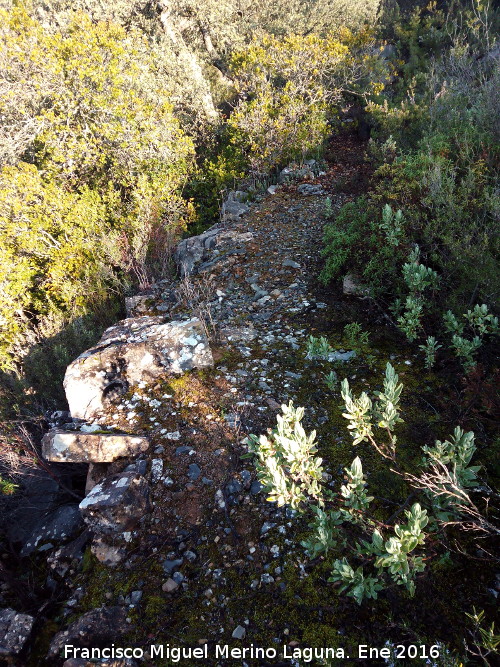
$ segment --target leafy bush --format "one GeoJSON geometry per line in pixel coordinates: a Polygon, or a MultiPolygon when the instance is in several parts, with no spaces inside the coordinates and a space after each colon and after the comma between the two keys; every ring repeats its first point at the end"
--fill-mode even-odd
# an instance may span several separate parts
{"type": "Polygon", "coordinates": [[[0,89],[0,111],[9,128],[4,159],[17,164],[5,165],[0,174],[0,276],[2,332],[0,355],[3,367],[13,367],[27,341],[27,331],[45,326],[43,321],[59,322],[59,328],[104,300],[109,292],[132,281],[144,286],[165,273],[169,261],[168,250],[193,214],[181,193],[192,165],[193,145],[174,116],[167,91],[155,77],[155,64],[141,36],[111,23],[93,23],[87,14],[78,14],[61,30],[49,30],[34,19],[19,5],[9,12],[1,12],[0,64],[3,74],[0,89]]]}
{"type": "Polygon", "coordinates": [[[372,202],[365,197],[360,197],[355,201],[344,205],[333,223],[325,225],[323,254],[326,262],[319,276],[324,285],[348,272],[358,275],[362,283],[368,287],[373,295],[384,294],[390,287],[401,285],[402,281],[397,271],[397,261],[402,261],[407,248],[400,218],[398,222],[398,245],[394,246],[387,242],[387,228],[383,217],[372,202]]]}
{"type": "Polygon", "coordinates": [[[458,426],[450,440],[436,441],[434,447],[424,446],[419,474],[405,471],[395,461],[396,456],[394,428],[400,421],[398,407],[402,387],[392,366],[387,364],[383,392],[375,392],[377,399],[374,404],[365,392],[357,399],[352,397],[347,380],[341,383],[347,418],[355,444],[368,440],[382,456],[393,461],[392,473],[399,475],[417,490],[400,505],[392,517],[396,518],[404,509],[406,524],[380,521],[380,512],[370,509],[375,497],[369,495],[360,457],[356,457],[350,466],[344,468],[345,478],[338,494],[326,487],[322,459],[317,456],[316,433],[306,434],[301,424],[305,409],[282,405],[283,415],[277,417],[278,426],[266,436],[248,436],[248,451],[255,457],[258,475],[268,494],[268,499],[280,506],[287,505],[311,517],[309,537],[301,542],[309,557],[328,556],[333,560],[329,581],[338,585],[337,590],[361,604],[364,599],[376,599],[380,591],[393,586],[403,586],[412,597],[415,592],[415,579],[425,568],[430,555],[422,552],[429,530],[434,547],[444,536],[443,529],[450,524],[482,534],[497,535],[499,530],[478,510],[468,491],[479,489],[478,473],[481,467],[470,464],[476,451],[473,432],[464,433],[458,426]],[[389,444],[381,444],[374,431],[375,426],[389,435],[389,444]],[[420,501],[405,509],[408,502],[418,492],[420,501]]]}
{"type": "Polygon", "coordinates": [[[345,91],[380,89],[386,72],[384,63],[373,50],[373,35],[368,29],[354,35],[345,28],[336,34],[328,33],[324,36],[295,34],[283,37],[267,36],[254,40],[249,46],[234,53],[231,60],[231,68],[241,99],[227,122],[233,133],[232,142],[240,147],[252,171],[265,171],[294,159],[304,160],[307,155],[319,151],[330,130],[328,120],[335,112],[334,108],[342,99],[345,91]]]}
{"type": "MultiPolygon", "coordinates": [[[[417,245],[410,254],[408,262],[403,265],[403,277],[410,293],[406,299],[404,313],[397,320],[399,328],[406,334],[407,339],[411,342],[417,338],[418,331],[421,327],[421,321],[426,300],[424,297],[424,293],[427,288],[437,289],[439,279],[437,273],[432,269],[420,263],[420,249],[417,245]]],[[[399,310],[399,304],[395,303],[395,310],[399,310]]]]}
{"type": "MultiPolygon", "coordinates": [[[[394,274],[394,265],[415,243],[420,246],[425,264],[433,266],[442,277],[442,292],[429,311],[442,310],[444,305],[462,309],[476,297],[488,302],[496,300],[500,286],[498,276],[498,149],[500,135],[498,97],[493,91],[498,88],[500,68],[498,58],[492,57],[495,18],[485,5],[461,9],[461,22],[451,10],[448,15],[434,6],[417,10],[409,20],[398,24],[383,35],[395,42],[397,53],[393,60],[399,68],[399,75],[378,101],[373,96],[367,107],[376,125],[375,135],[378,142],[371,151],[379,163],[372,180],[372,191],[340,212],[334,224],[326,228],[325,245],[326,264],[321,276],[326,283],[347,266],[352,267],[374,294],[400,296],[404,288],[401,279],[394,274]],[[379,206],[383,208],[382,236],[374,227],[370,220],[379,206]],[[388,256],[387,245],[393,245],[396,252],[388,256]],[[398,209],[403,217],[396,222],[398,209]]],[[[419,318],[419,305],[413,297],[406,309],[419,318]]]]}
{"type": "Polygon", "coordinates": [[[384,381],[384,390],[375,392],[376,402],[372,401],[366,392],[362,392],[359,398],[353,397],[350,390],[348,380],[344,379],[341,384],[341,392],[345,405],[346,411],[343,415],[350,422],[348,427],[351,431],[354,445],[368,440],[383,457],[395,460],[396,456],[396,437],[393,432],[396,424],[402,422],[397,409],[403,385],[398,383],[399,378],[392,365],[387,363],[384,381]],[[375,426],[387,432],[389,442],[385,443],[377,442],[373,430],[375,426]]]}
{"type": "Polygon", "coordinates": [[[326,338],[327,337],[322,336],[318,338],[311,335],[308,339],[306,348],[307,348],[306,359],[323,359],[328,360],[330,355],[333,351],[333,349],[326,338]]]}
{"type": "Polygon", "coordinates": [[[0,359],[4,369],[19,360],[22,353],[20,346],[29,330],[42,318],[55,318],[70,319],[87,312],[90,306],[102,300],[111,286],[116,282],[108,265],[103,247],[103,233],[107,215],[106,204],[97,193],[83,187],[81,193],[70,192],[53,182],[45,183],[35,166],[22,163],[16,167],[5,167],[0,173],[0,315],[1,320],[0,359]]]}
{"type": "Polygon", "coordinates": [[[314,431],[307,436],[301,424],[304,413],[304,408],[294,408],[291,401],[288,406],[282,405],[283,415],[277,415],[277,428],[271,431],[268,436],[262,435],[258,437],[252,434],[248,440],[249,451],[257,456],[257,467],[259,479],[269,494],[268,500],[275,501],[280,506],[288,504],[294,509],[308,497],[320,501],[321,459],[315,456],[316,450],[315,439],[316,435],[314,431]]]}

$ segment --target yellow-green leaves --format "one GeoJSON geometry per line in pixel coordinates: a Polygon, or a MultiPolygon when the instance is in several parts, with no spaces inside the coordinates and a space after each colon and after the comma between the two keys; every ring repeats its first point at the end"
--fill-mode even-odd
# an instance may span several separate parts
{"type": "Polygon", "coordinates": [[[0,13],[0,151],[4,160],[0,178],[0,319],[2,325],[0,363],[11,367],[17,339],[33,327],[39,327],[45,317],[56,316],[62,323],[82,314],[105,296],[111,285],[133,279],[144,285],[163,272],[168,258],[168,248],[192,215],[190,204],[182,199],[182,190],[193,166],[194,144],[181,129],[162,79],[156,75],[156,64],[142,35],[109,22],[93,22],[89,16],[79,12],[65,28],[50,28],[30,17],[23,7],[0,13]]]}

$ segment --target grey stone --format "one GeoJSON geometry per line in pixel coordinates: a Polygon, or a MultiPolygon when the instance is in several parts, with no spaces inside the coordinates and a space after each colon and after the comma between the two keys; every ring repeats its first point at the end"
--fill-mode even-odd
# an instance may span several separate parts
{"type": "Polygon", "coordinates": [[[348,351],[343,353],[341,352],[333,352],[329,353],[328,357],[328,361],[332,362],[339,361],[343,362],[348,361],[356,356],[356,351],[348,351]]]}
{"type": "Polygon", "coordinates": [[[132,591],[130,595],[130,603],[136,605],[134,604],[138,604],[141,600],[143,596],[143,591],[139,590],[132,591]]]}
{"type": "Polygon", "coordinates": [[[151,478],[153,483],[156,484],[160,479],[162,474],[163,468],[163,459],[153,459],[151,463],[151,478]]]}
{"type": "Polygon", "coordinates": [[[53,543],[62,541],[73,536],[83,524],[81,515],[77,504],[61,506],[52,513],[35,529],[26,542],[21,551],[21,556],[28,555],[36,550],[41,551],[47,542],[53,543]]]}
{"type": "Polygon", "coordinates": [[[182,558],[178,559],[168,559],[164,561],[163,566],[165,572],[170,575],[171,574],[177,570],[181,566],[183,562],[182,558]]]}
{"type": "Polygon", "coordinates": [[[322,186],[306,183],[298,186],[296,191],[300,194],[308,196],[319,195],[325,194],[322,186]]]}
{"type": "Polygon", "coordinates": [[[65,645],[72,645],[79,648],[90,647],[110,646],[113,641],[130,631],[130,627],[126,620],[127,614],[126,608],[119,606],[97,608],[84,614],[64,631],[58,632],[51,641],[48,657],[53,658],[59,656],[65,645]]]}
{"type": "Polygon", "coordinates": [[[272,185],[267,188],[267,192],[272,195],[276,194],[278,187],[277,185],[272,185]]]}
{"type": "Polygon", "coordinates": [[[262,486],[260,482],[256,480],[251,485],[250,489],[251,493],[255,495],[261,492],[263,487],[262,486]]]}
{"type": "Polygon", "coordinates": [[[55,462],[110,463],[121,457],[135,456],[148,450],[149,444],[147,438],[113,433],[83,433],[76,431],[65,431],[54,429],[45,434],[42,440],[42,452],[45,459],[55,462]]]}
{"type": "Polygon", "coordinates": [[[34,622],[34,618],[30,615],[19,613],[10,608],[0,609],[0,658],[13,658],[19,655],[23,650],[31,634],[34,622]]]}
{"type": "Polygon", "coordinates": [[[238,220],[241,216],[249,211],[249,206],[241,202],[236,201],[232,200],[228,200],[223,203],[222,209],[222,219],[225,221],[238,220]]]}
{"type": "MultiPolygon", "coordinates": [[[[108,543],[105,538],[99,536],[94,538],[91,547],[92,554],[104,565],[109,567],[113,567],[123,561],[127,553],[126,545],[122,543],[118,544],[117,543],[111,544],[108,543]]],[[[114,541],[117,538],[113,538],[114,541]]]]}
{"type": "Polygon", "coordinates": [[[98,535],[114,535],[119,532],[128,531],[134,528],[141,517],[147,512],[149,505],[149,491],[147,483],[144,477],[132,472],[125,472],[108,478],[96,485],[85,499],[79,505],[84,521],[93,532],[98,535]]]}
{"type": "Polygon", "coordinates": [[[246,630],[243,626],[239,625],[233,630],[232,637],[232,638],[237,639],[244,639],[246,635],[246,630]]]}
{"type": "Polygon", "coordinates": [[[234,201],[244,203],[248,200],[248,196],[249,196],[247,192],[239,190],[235,191],[230,191],[227,196],[227,201],[234,201]]]}
{"type": "Polygon", "coordinates": [[[162,585],[162,590],[165,592],[170,593],[175,591],[179,587],[179,583],[177,583],[174,579],[170,578],[162,585]]]}
{"type": "Polygon", "coordinates": [[[265,521],[261,528],[261,535],[262,535],[266,534],[269,530],[275,526],[276,524],[271,522],[265,521]]]}
{"type": "Polygon", "coordinates": [[[73,417],[92,420],[102,414],[108,406],[130,387],[142,383],[149,384],[168,374],[180,374],[194,368],[205,368],[213,365],[213,359],[202,323],[196,317],[186,321],[176,321],[165,323],[163,317],[144,317],[125,320],[106,330],[98,344],[80,355],[67,369],[64,382],[66,395],[73,417]]]}
{"type": "Polygon", "coordinates": [[[242,487],[241,483],[237,480],[234,479],[230,481],[226,487],[226,491],[230,494],[237,494],[241,492],[243,487],[242,487]]]}
{"type": "Polygon", "coordinates": [[[287,258],[282,263],[283,266],[285,267],[289,267],[297,269],[300,269],[301,267],[302,266],[298,263],[292,260],[287,258]]]}
{"type": "Polygon", "coordinates": [[[147,460],[145,459],[140,459],[142,460],[137,460],[133,465],[134,468],[137,473],[144,476],[146,472],[147,468],[147,460]]]}
{"type": "Polygon", "coordinates": [[[343,280],[343,294],[346,295],[362,296],[367,295],[369,291],[368,288],[362,285],[354,274],[347,274],[343,280]]]}
{"type": "Polygon", "coordinates": [[[201,473],[201,470],[199,466],[195,463],[189,465],[188,473],[188,477],[193,481],[196,481],[199,477],[201,473]]]}
{"type": "Polygon", "coordinates": [[[176,583],[180,584],[184,581],[184,577],[182,573],[178,571],[176,571],[172,574],[172,578],[176,583]]]}

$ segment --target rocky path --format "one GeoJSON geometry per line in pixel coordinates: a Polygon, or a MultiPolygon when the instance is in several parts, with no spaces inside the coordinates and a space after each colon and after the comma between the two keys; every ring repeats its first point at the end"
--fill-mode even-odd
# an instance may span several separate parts
{"type": "MultiPolygon", "coordinates": [[[[303,620],[305,599],[300,592],[307,578],[299,524],[286,512],[265,501],[251,460],[245,458],[247,433],[262,433],[274,425],[282,402],[307,406],[306,428],[327,423],[329,414],[313,397],[322,390],[322,380],[305,359],[306,339],[321,329],[335,299],[317,285],[326,197],[337,210],[362,182],[364,145],[346,136],[330,146],[332,165],[320,175],[281,185],[254,201],[243,215],[217,226],[217,240],[204,242],[208,250],[196,258],[194,274],[173,285],[163,285],[153,294],[130,300],[131,314],[179,320],[196,315],[209,337],[214,365],[174,376],[141,382],[113,397],[89,431],[112,428],[137,437],[136,456],[92,464],[87,487],[101,488],[95,502],[103,504],[102,483],[127,488],[128,497],[120,496],[119,508],[94,509],[92,493],[80,506],[88,527],[105,537],[94,539],[91,556],[87,549],[85,572],[78,564],[85,543],[81,539],[76,553],[65,547],[49,555],[54,578],[69,581],[73,593],[62,613],[62,627],[70,622],[67,633],[53,636],[49,661],[57,661],[62,646],[86,632],[89,645],[115,642],[144,649],[146,665],[172,664],[147,655],[151,643],[187,647],[232,643],[236,646],[281,646],[294,641],[293,627],[303,620]],[[122,508],[129,505],[136,524],[129,528],[122,508]],[[140,437],[149,439],[150,447],[146,454],[140,437]]],[[[237,664],[221,655],[216,659],[211,648],[208,664],[237,664]]],[[[280,664],[278,659],[267,663],[250,659],[240,664],[280,664]]],[[[322,611],[313,623],[322,622],[322,611]]]]}

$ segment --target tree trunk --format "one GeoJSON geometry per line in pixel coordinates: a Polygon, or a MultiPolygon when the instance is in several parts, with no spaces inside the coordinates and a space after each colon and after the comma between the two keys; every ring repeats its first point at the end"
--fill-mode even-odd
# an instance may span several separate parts
{"type": "Polygon", "coordinates": [[[160,9],[160,19],[165,35],[170,39],[179,58],[186,68],[186,76],[190,77],[196,85],[200,93],[200,99],[206,115],[209,120],[214,121],[218,118],[218,113],[215,107],[210,89],[209,83],[206,79],[196,56],[187,46],[182,37],[175,29],[171,17],[168,0],[159,0],[158,5],[160,9]]]}

